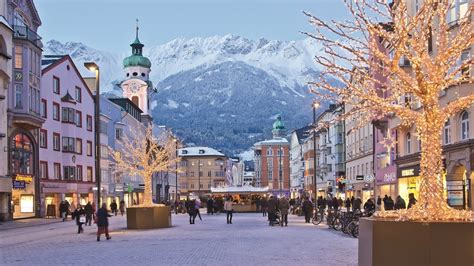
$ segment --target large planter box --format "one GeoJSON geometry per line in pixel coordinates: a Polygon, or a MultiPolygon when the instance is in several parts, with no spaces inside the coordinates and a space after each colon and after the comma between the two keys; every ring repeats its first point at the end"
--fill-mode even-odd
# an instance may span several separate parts
{"type": "Polygon", "coordinates": [[[415,265],[419,266],[426,265],[435,265],[470,266],[474,265],[474,222],[402,222],[385,219],[365,218],[360,220],[359,229],[359,239],[358,262],[360,266],[379,265],[389,266],[394,265],[415,265]]]}
{"type": "Polygon", "coordinates": [[[168,206],[154,206],[150,207],[135,207],[127,208],[127,229],[145,229],[166,228],[172,226],[171,217],[171,208],[168,206]]]}

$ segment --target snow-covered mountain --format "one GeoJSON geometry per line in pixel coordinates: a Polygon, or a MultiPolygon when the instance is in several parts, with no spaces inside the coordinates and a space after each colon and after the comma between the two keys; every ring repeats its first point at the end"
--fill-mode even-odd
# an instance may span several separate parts
{"type": "MultiPolygon", "coordinates": [[[[281,113],[289,129],[304,125],[309,121],[311,96],[305,86],[306,82],[313,80],[319,72],[312,59],[318,51],[318,45],[309,39],[297,41],[270,41],[265,39],[251,40],[235,35],[227,35],[204,38],[176,39],[165,44],[154,47],[145,46],[144,53],[152,62],[152,70],[150,77],[159,92],[153,96],[152,106],[154,122],[172,127],[185,140],[202,145],[210,145],[232,154],[246,150],[253,143],[266,137],[270,137],[271,126],[276,114],[281,113]]],[[[69,54],[80,67],[86,61],[94,61],[100,66],[102,91],[121,94],[114,85],[123,79],[122,59],[131,53],[124,44],[124,52],[120,54],[97,50],[80,43],[69,42],[65,43],[52,40],[47,42],[44,48],[44,54],[69,54]]],[[[79,67],[84,75],[91,76],[84,68],[79,67]]]]}

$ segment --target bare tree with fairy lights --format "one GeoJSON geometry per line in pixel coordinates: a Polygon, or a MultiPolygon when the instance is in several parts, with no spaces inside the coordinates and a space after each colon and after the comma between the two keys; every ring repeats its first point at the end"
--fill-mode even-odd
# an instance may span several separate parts
{"type": "Polygon", "coordinates": [[[153,135],[153,126],[148,126],[144,132],[139,131],[132,134],[132,137],[125,136],[120,143],[123,147],[120,151],[116,150],[111,152],[113,159],[116,164],[116,171],[133,176],[141,176],[144,180],[144,195],[143,206],[153,206],[152,193],[152,177],[154,173],[162,171],[175,171],[174,164],[180,159],[176,157],[176,148],[170,132],[163,132],[158,136],[153,135]]]}
{"type": "Polygon", "coordinates": [[[456,210],[448,206],[443,186],[442,173],[442,131],[444,124],[448,119],[469,107],[474,103],[472,63],[472,53],[466,58],[461,58],[464,51],[472,48],[474,36],[474,31],[471,20],[473,8],[472,1],[466,5],[453,23],[452,10],[455,1],[445,0],[425,0],[414,14],[408,7],[405,0],[396,0],[389,4],[382,1],[354,0],[344,0],[347,9],[352,16],[352,20],[336,21],[326,21],[305,12],[314,28],[314,32],[303,33],[322,44],[324,48],[321,54],[315,56],[316,62],[322,66],[324,70],[320,78],[310,84],[316,96],[316,101],[334,101],[352,106],[351,110],[337,119],[357,117],[360,125],[389,116],[397,117],[404,126],[416,126],[417,136],[421,142],[421,165],[419,199],[415,206],[407,210],[381,212],[377,213],[377,217],[390,217],[402,220],[471,220],[471,211],[456,210]],[[445,104],[440,104],[439,95],[455,86],[464,88],[465,95],[459,95],[455,100],[445,104]],[[408,61],[410,66],[405,68],[399,64],[400,59],[408,61]],[[331,79],[338,79],[344,86],[335,86],[331,79]],[[413,103],[419,103],[417,108],[413,108],[413,103]],[[378,72],[382,77],[374,75],[378,72]]]}

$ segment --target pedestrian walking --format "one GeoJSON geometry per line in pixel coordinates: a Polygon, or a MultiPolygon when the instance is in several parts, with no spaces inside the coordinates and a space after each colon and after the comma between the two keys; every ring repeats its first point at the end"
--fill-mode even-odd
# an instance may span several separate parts
{"type": "Polygon", "coordinates": [[[376,203],[377,210],[381,210],[382,200],[380,196],[381,195],[378,195],[376,203]]]}
{"type": "Polygon", "coordinates": [[[232,197],[229,196],[224,204],[224,209],[226,212],[227,220],[227,224],[232,224],[233,212],[233,204],[232,197]]]}
{"type": "Polygon", "coordinates": [[[84,209],[86,221],[85,222],[86,227],[87,225],[91,226],[92,219],[93,213],[94,213],[93,208],[90,202],[88,202],[85,207],[84,209]]]}
{"type": "Polygon", "coordinates": [[[189,220],[190,224],[194,224],[195,222],[195,216],[196,218],[195,211],[195,203],[194,201],[187,198],[185,205],[186,208],[189,216],[189,220]]]}
{"type": "Polygon", "coordinates": [[[264,198],[262,198],[261,202],[261,206],[262,216],[264,217],[268,216],[267,215],[268,202],[265,196],[264,198]]]}
{"type": "Polygon", "coordinates": [[[352,209],[355,213],[355,211],[359,211],[361,210],[362,202],[361,198],[359,197],[355,199],[354,200],[352,205],[352,209]]]}
{"type": "Polygon", "coordinates": [[[214,214],[214,201],[212,197],[210,197],[207,202],[207,214],[215,215],[214,214]]]}
{"type": "Polygon", "coordinates": [[[267,203],[267,207],[268,215],[269,225],[273,226],[273,224],[275,220],[275,213],[277,209],[277,203],[273,196],[271,196],[267,203]]]}
{"type": "Polygon", "coordinates": [[[115,200],[114,199],[110,205],[110,208],[112,212],[116,217],[117,215],[117,204],[115,200]]]}
{"type": "Polygon", "coordinates": [[[308,197],[306,197],[304,201],[302,206],[305,217],[305,223],[310,223],[311,216],[313,212],[313,205],[311,201],[310,201],[308,197]]]}
{"type": "Polygon", "coordinates": [[[417,201],[415,197],[414,198],[414,193],[409,193],[409,202],[407,208],[409,209],[414,205],[415,205],[417,201]]]}
{"type": "Polygon", "coordinates": [[[96,216],[96,223],[98,227],[97,236],[97,241],[100,241],[100,238],[103,233],[105,233],[106,239],[109,240],[111,239],[109,232],[108,225],[109,227],[108,217],[109,217],[113,216],[109,214],[107,210],[106,205],[105,203],[102,203],[101,208],[97,211],[96,216]]]}
{"type": "Polygon", "coordinates": [[[66,220],[67,216],[67,211],[65,201],[61,201],[61,203],[59,205],[59,210],[63,223],[66,220]]]}
{"type": "Polygon", "coordinates": [[[351,199],[348,197],[345,201],[345,205],[347,212],[349,212],[351,207],[351,199]]]}
{"type": "Polygon", "coordinates": [[[261,198],[259,197],[257,197],[255,204],[256,202],[256,212],[259,212],[260,210],[261,202],[261,198]]]}
{"type": "Polygon", "coordinates": [[[398,195],[395,202],[394,207],[395,210],[404,209],[406,209],[406,204],[404,199],[399,195],[398,195]]]}
{"type": "Polygon", "coordinates": [[[290,206],[289,202],[286,198],[284,195],[280,200],[279,205],[280,212],[281,214],[281,220],[280,224],[282,228],[284,225],[282,224],[285,224],[285,226],[288,226],[288,215],[290,206]]]}
{"type": "Polygon", "coordinates": [[[78,227],[78,234],[83,233],[83,231],[84,231],[82,226],[86,221],[85,212],[81,205],[78,205],[78,206],[72,214],[72,218],[76,220],[76,224],[78,227]]]}
{"type": "Polygon", "coordinates": [[[123,200],[121,200],[119,204],[119,211],[120,209],[121,216],[123,216],[125,211],[125,201],[123,200]]]}
{"type": "Polygon", "coordinates": [[[195,215],[200,217],[199,218],[202,222],[202,218],[200,213],[201,203],[201,202],[199,198],[196,198],[195,203],[195,215]]]}
{"type": "Polygon", "coordinates": [[[338,207],[341,206],[339,203],[338,199],[335,197],[333,197],[332,201],[332,205],[333,207],[336,211],[340,208],[338,207]]]}

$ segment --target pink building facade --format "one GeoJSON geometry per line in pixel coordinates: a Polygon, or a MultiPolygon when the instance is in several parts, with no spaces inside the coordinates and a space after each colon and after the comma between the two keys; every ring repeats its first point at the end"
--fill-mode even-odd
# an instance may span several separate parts
{"type": "Polygon", "coordinates": [[[42,84],[41,115],[45,121],[39,133],[39,161],[40,193],[42,216],[59,216],[59,204],[62,200],[66,200],[74,207],[79,204],[85,205],[89,200],[92,204],[95,185],[94,168],[95,157],[94,152],[94,126],[93,122],[94,112],[94,97],[70,57],[66,56],[46,56],[42,61],[42,84]]]}

